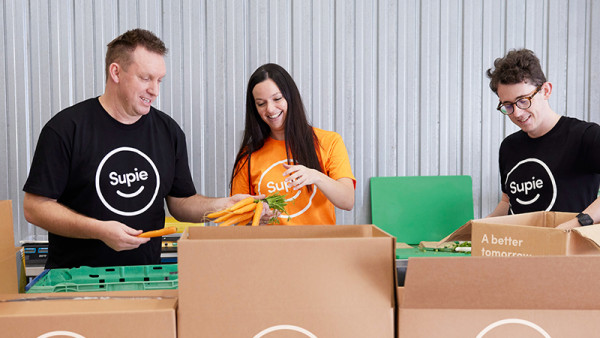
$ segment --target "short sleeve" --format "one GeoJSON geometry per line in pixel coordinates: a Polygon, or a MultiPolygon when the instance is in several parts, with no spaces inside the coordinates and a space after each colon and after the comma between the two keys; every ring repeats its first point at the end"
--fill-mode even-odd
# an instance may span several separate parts
{"type": "Polygon", "coordinates": [[[356,179],[353,175],[349,159],[348,153],[342,138],[338,133],[332,133],[329,149],[327,152],[329,156],[325,161],[325,169],[328,176],[335,180],[342,178],[351,178],[356,189],[356,179]]]}
{"type": "Polygon", "coordinates": [[[590,170],[596,173],[600,173],[600,156],[597,155],[600,154],[600,125],[593,123],[591,123],[589,127],[587,127],[583,135],[582,142],[582,148],[584,151],[583,155],[586,163],[591,167],[590,170]]]}
{"type": "Polygon", "coordinates": [[[196,190],[192,178],[188,160],[186,140],[183,131],[177,126],[175,133],[176,133],[176,137],[175,152],[176,156],[175,161],[175,170],[173,183],[168,195],[175,197],[188,197],[196,194],[196,190]]]}
{"type": "Polygon", "coordinates": [[[67,141],[70,138],[66,135],[62,137],[48,124],[42,130],[40,134],[32,162],[28,177],[23,189],[26,192],[35,194],[54,199],[58,199],[62,194],[67,184],[69,175],[70,161],[72,148],[67,141]]]}

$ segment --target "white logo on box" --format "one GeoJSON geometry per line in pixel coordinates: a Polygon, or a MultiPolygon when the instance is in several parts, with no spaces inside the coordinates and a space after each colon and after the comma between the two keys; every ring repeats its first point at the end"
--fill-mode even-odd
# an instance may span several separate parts
{"type": "Polygon", "coordinates": [[[85,338],[85,337],[79,334],[73,332],[67,331],[53,331],[51,332],[47,332],[37,337],[40,338],[59,337],[69,336],[67,337],[78,338],[85,338]]]}
{"type": "Polygon", "coordinates": [[[546,331],[536,324],[526,320],[515,318],[511,318],[509,319],[505,319],[497,321],[489,325],[480,332],[475,338],[481,338],[490,331],[495,328],[503,325],[510,324],[517,324],[524,325],[530,327],[534,329],[544,337],[547,338],[551,338],[549,334],[546,331]]]}
{"type": "Polygon", "coordinates": [[[297,326],[291,325],[277,325],[268,328],[255,335],[254,338],[260,338],[264,336],[269,333],[277,331],[288,330],[294,331],[302,333],[311,338],[318,338],[313,334],[307,330],[297,326]]]}

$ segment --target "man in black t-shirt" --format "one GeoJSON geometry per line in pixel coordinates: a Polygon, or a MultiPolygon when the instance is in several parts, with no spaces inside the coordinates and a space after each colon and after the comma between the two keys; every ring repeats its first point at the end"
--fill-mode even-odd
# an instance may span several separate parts
{"type": "Polygon", "coordinates": [[[600,126],[594,123],[585,122],[577,119],[559,115],[550,108],[548,101],[552,92],[552,84],[547,82],[538,59],[531,50],[524,49],[510,51],[505,57],[496,59],[494,63],[494,69],[488,69],[487,74],[490,79],[490,87],[499,97],[498,110],[509,117],[521,130],[505,138],[500,146],[499,163],[503,195],[500,202],[490,216],[496,216],[537,211],[558,211],[579,213],[576,218],[557,226],[564,229],[600,222],[600,201],[597,197],[600,184],[600,126]]]}
{"type": "Polygon", "coordinates": [[[68,268],[82,266],[116,266],[160,263],[161,238],[138,238],[139,233],[164,227],[165,213],[164,206],[165,200],[171,214],[180,221],[203,222],[205,214],[228,207],[249,195],[238,195],[226,198],[209,198],[196,193],[189,169],[185,136],[182,130],[172,118],[151,106],[158,96],[160,84],[166,73],[164,57],[167,51],[163,42],[151,32],[134,28],[108,43],[105,63],[106,87],[103,95],[81,102],[58,113],[45,125],[40,135],[27,181],[24,186],[25,196],[23,204],[25,219],[49,232],[49,249],[46,268],[68,268]]]}

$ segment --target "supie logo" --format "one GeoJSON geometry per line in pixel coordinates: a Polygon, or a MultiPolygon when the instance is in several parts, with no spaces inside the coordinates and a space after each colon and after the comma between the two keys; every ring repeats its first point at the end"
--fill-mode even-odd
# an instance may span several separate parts
{"type": "MultiPolygon", "coordinates": [[[[285,179],[281,175],[285,169],[284,170],[282,164],[287,164],[287,158],[274,163],[263,172],[258,183],[258,194],[264,194],[268,196],[278,192],[287,196],[286,201],[289,202],[297,200],[305,189],[298,190],[293,196],[289,197],[288,192],[292,193],[295,191],[282,180],[285,179]],[[263,187],[263,181],[270,171],[273,171],[269,177],[277,177],[278,174],[282,178],[281,181],[277,182],[270,181],[265,183],[263,187]],[[266,186],[266,191],[262,190],[262,188],[266,186]]],[[[287,204],[289,209],[292,205],[297,211],[297,207],[302,209],[294,213],[290,213],[289,217],[292,218],[299,216],[308,210],[317,191],[317,187],[313,185],[312,193],[305,206],[299,205],[299,203],[287,204]]],[[[280,219],[287,219],[289,215],[280,215],[280,219]]]]}
{"type": "Polygon", "coordinates": [[[100,163],[96,172],[95,184],[97,193],[100,199],[106,208],[117,214],[125,216],[133,216],[141,214],[151,206],[157,196],[160,183],[160,177],[157,168],[150,158],[145,154],[137,149],[128,147],[122,147],[113,150],[106,155],[100,163]]]}
{"type": "Polygon", "coordinates": [[[525,212],[529,210],[540,210],[550,211],[556,200],[557,192],[555,180],[548,166],[543,162],[535,158],[529,158],[518,163],[507,175],[505,183],[505,187],[510,198],[511,212],[516,213],[525,212]]]}

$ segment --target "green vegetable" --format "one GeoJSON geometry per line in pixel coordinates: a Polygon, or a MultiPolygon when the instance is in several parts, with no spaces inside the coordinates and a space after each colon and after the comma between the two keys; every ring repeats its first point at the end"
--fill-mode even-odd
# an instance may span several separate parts
{"type": "MultiPolygon", "coordinates": [[[[278,193],[269,196],[261,200],[261,202],[266,202],[270,209],[276,210],[283,214],[288,215],[288,222],[291,218],[285,209],[285,206],[289,203],[285,200],[285,196],[278,193]]],[[[270,224],[279,223],[278,217],[274,216],[269,221],[270,224]]]]}
{"type": "Polygon", "coordinates": [[[470,241],[465,241],[461,243],[459,243],[455,246],[457,247],[470,247],[472,246],[470,241]]]}

